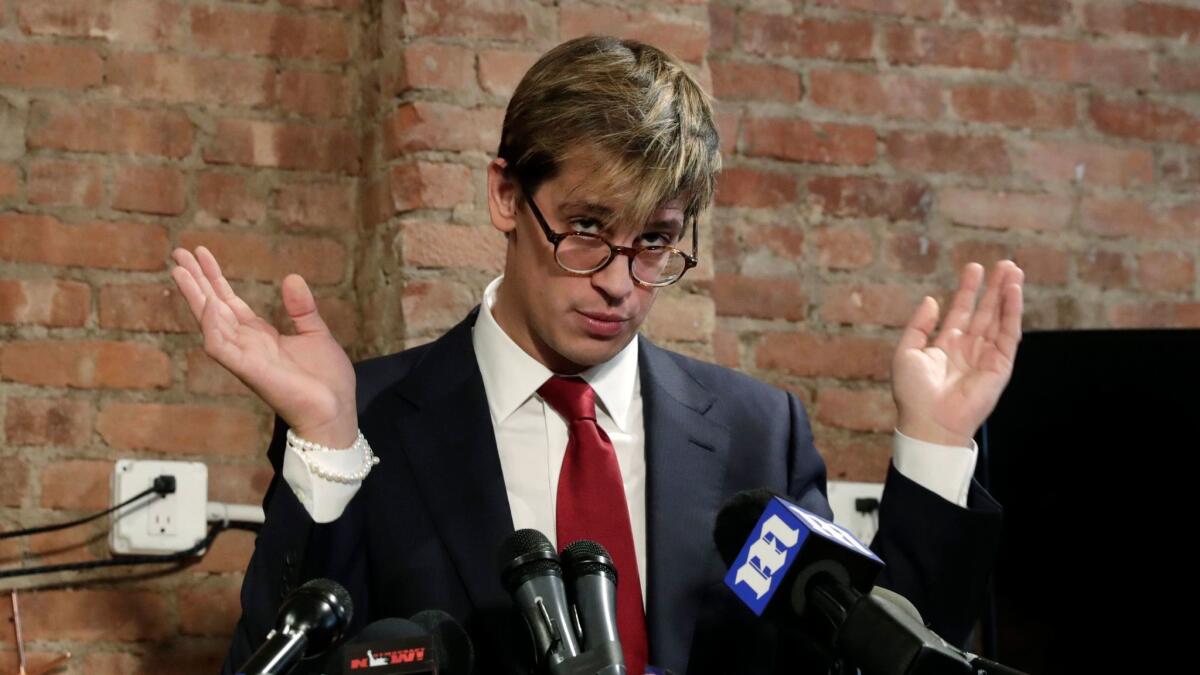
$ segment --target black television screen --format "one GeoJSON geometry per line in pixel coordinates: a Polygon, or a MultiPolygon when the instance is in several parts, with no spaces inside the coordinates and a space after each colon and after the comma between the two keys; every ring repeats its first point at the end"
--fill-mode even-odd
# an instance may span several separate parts
{"type": "Polygon", "coordinates": [[[979,436],[981,455],[976,474],[1005,508],[1004,535],[994,577],[993,622],[984,621],[984,645],[1001,663],[1033,673],[1104,672],[1158,672],[1186,667],[1197,639],[1191,614],[1195,548],[1192,534],[1195,456],[1200,450],[1195,423],[1200,413],[1200,331],[1182,330],[1044,332],[1027,334],[1021,344],[1011,382],[979,436]]]}

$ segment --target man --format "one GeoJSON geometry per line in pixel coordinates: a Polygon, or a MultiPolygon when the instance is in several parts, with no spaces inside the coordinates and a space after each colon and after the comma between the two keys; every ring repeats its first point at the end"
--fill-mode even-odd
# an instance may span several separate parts
{"type": "MultiPolygon", "coordinates": [[[[794,645],[744,610],[721,585],[723,570],[710,533],[722,501],[744,488],[769,487],[826,516],[825,471],[798,399],[732,371],[659,349],[636,335],[658,292],[695,265],[696,218],[710,205],[721,159],[709,100],[679,62],[648,45],[591,36],[565,43],[544,55],[519,84],[508,107],[498,156],[488,166],[488,203],[492,224],[507,237],[505,273],[486,288],[482,305],[436,342],[353,366],[331,336],[300,276],[285,277],[281,294],[297,335],[281,336],[236,297],[209,251],[176,251],[173,276],[201,324],[207,352],[250,386],[279,414],[269,456],[277,472],[264,501],[267,517],[242,589],[243,612],[225,668],[234,668],[264,639],[282,597],[307,578],[322,576],[341,581],[354,595],[356,624],[435,608],[449,611],[470,630],[482,672],[529,672],[528,638],[501,585],[493,558],[497,544],[515,528],[535,527],[562,547],[578,538],[596,539],[613,553],[619,576],[618,620],[630,673],[647,663],[681,672],[795,672],[794,645]]],[[[899,411],[895,462],[889,475],[875,547],[890,565],[883,582],[913,600],[935,628],[960,641],[973,619],[998,535],[998,507],[970,481],[975,461],[971,438],[1007,383],[1020,334],[1022,272],[1009,261],[997,265],[977,309],[974,304],[984,271],[974,263],[965,269],[953,304],[937,334],[938,305],[926,297],[904,331],[893,363],[893,387],[899,411]]]]}

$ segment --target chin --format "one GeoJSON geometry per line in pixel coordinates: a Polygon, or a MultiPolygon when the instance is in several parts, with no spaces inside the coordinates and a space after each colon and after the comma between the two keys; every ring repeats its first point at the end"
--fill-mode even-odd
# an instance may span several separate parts
{"type": "Polygon", "coordinates": [[[567,360],[575,364],[586,367],[591,367],[605,362],[612,358],[630,343],[631,336],[623,336],[609,340],[600,340],[588,337],[583,337],[572,340],[568,348],[558,352],[567,360]]]}

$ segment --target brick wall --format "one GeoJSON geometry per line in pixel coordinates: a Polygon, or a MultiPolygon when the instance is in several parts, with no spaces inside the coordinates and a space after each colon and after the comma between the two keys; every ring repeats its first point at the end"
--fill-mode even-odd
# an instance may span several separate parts
{"type": "MultiPolygon", "coordinates": [[[[900,326],[923,293],[943,297],[961,263],[1013,256],[1028,272],[1027,328],[1200,325],[1195,269],[1200,177],[1200,10],[1193,3],[1042,0],[793,0],[557,3],[512,0],[0,0],[0,479],[0,530],[66,518],[107,505],[110,464],[120,457],[199,459],[210,464],[212,499],[258,501],[270,474],[261,457],[268,412],[199,351],[192,320],[167,277],[170,247],[206,243],[254,307],[279,322],[278,279],[291,270],[307,276],[340,340],[358,357],[427,342],[462,317],[500,266],[504,241],[487,223],[484,168],[496,145],[506,98],[535,56],[561,40],[589,32],[610,32],[654,41],[690,62],[718,97],[726,165],[716,208],[701,228],[703,265],[662,296],[646,331],[663,344],[745,370],[798,393],[811,407],[818,441],[835,477],[880,479],[894,413],[887,385],[890,352],[900,326]]],[[[69,648],[71,673],[212,672],[225,650],[252,536],[227,532],[203,562],[180,570],[129,579],[119,572],[21,580],[24,623],[35,665],[69,648]]],[[[108,557],[100,526],[22,541],[0,540],[0,567],[108,557]]],[[[13,638],[8,624],[0,625],[0,672],[14,671],[13,638]]]]}

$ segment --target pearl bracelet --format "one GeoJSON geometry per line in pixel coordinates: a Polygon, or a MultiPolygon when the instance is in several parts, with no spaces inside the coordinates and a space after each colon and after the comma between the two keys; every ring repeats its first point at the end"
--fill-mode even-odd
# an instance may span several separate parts
{"type": "Polygon", "coordinates": [[[374,454],[363,434],[359,431],[356,440],[349,448],[339,450],[318,444],[299,437],[289,428],[286,434],[286,441],[287,447],[295,451],[311,473],[320,478],[333,482],[349,484],[361,482],[380,461],[374,454]],[[330,470],[317,462],[311,454],[317,452],[344,452],[357,450],[363,453],[363,465],[356,470],[348,473],[341,473],[330,470]]]}

